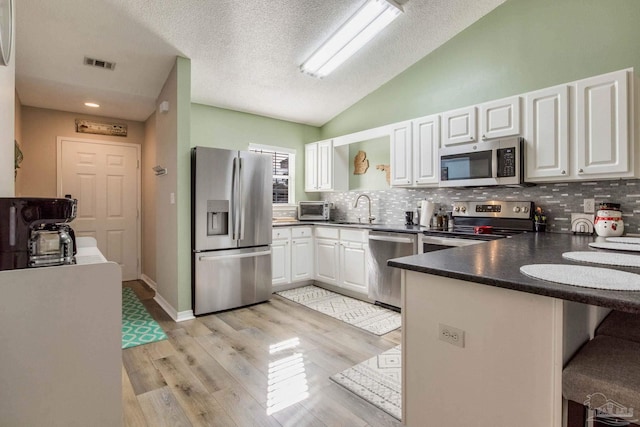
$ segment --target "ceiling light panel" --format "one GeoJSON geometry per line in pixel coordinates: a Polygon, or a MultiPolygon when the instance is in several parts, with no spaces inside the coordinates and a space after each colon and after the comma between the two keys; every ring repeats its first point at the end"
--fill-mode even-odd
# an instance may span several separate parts
{"type": "Polygon", "coordinates": [[[369,0],[343,25],[306,61],[301,66],[302,71],[316,77],[324,77],[334,70],[367,43],[402,13],[401,7],[391,0],[369,0]]]}

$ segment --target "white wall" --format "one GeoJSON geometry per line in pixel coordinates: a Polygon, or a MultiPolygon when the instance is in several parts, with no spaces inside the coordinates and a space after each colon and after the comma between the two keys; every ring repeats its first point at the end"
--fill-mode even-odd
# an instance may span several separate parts
{"type": "MultiPolygon", "coordinates": [[[[0,197],[13,197],[15,193],[14,182],[14,150],[15,128],[15,42],[13,42],[11,58],[8,66],[0,66],[0,197]]],[[[15,28],[14,30],[13,39],[15,39],[15,28]]]]}

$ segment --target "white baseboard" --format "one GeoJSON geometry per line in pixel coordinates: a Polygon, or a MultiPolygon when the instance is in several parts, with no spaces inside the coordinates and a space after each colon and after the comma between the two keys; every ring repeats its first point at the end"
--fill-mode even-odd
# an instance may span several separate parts
{"type": "Polygon", "coordinates": [[[188,310],[179,312],[169,303],[156,291],[154,299],[167,314],[176,322],[180,322],[194,319],[195,317],[192,310],[188,310]]]}
{"type": "Polygon", "coordinates": [[[141,274],[140,280],[141,280],[144,282],[149,286],[155,291],[157,290],[157,285],[155,281],[153,280],[148,276],[144,274],[141,274]]]}
{"type": "Polygon", "coordinates": [[[177,312],[174,307],[170,304],[159,294],[157,290],[157,283],[143,273],[140,279],[152,288],[155,292],[154,299],[167,314],[176,322],[180,322],[194,319],[195,317],[192,310],[188,310],[180,312],[177,312]]]}

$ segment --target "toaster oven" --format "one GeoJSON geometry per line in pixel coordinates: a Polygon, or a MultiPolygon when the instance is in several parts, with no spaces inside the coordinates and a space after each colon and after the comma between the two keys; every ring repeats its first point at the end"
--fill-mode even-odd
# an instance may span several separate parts
{"type": "Polygon", "coordinates": [[[330,219],[330,207],[329,202],[325,201],[301,201],[298,205],[298,219],[303,221],[307,220],[312,221],[326,221],[330,219]]]}

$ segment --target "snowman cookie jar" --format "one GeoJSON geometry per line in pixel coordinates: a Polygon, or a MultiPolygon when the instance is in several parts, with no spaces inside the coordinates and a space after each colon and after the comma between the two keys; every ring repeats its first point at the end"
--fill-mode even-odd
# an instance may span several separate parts
{"type": "Polygon", "coordinates": [[[594,228],[598,236],[609,237],[617,237],[622,235],[624,231],[624,225],[621,212],[616,210],[604,210],[602,209],[597,211],[594,223],[594,228]]]}

